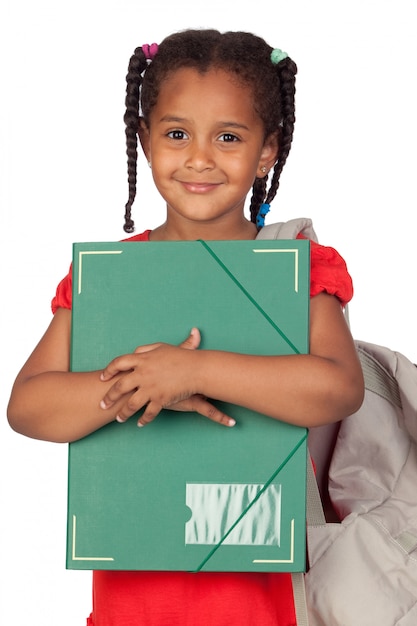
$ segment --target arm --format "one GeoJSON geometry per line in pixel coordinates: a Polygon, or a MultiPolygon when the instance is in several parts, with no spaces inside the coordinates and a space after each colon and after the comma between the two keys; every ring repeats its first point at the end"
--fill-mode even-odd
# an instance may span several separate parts
{"type": "Polygon", "coordinates": [[[106,412],[100,409],[99,403],[103,393],[103,384],[100,380],[100,372],[69,373],[71,311],[60,308],[56,313],[47,331],[19,373],[13,387],[8,408],[8,419],[12,428],[18,432],[34,438],[60,442],[75,440],[94,431],[114,419],[118,407],[127,399],[122,397],[112,411],[106,412]]]}
{"type": "MultiPolygon", "coordinates": [[[[362,371],[353,342],[339,303],[335,297],[322,293],[311,300],[310,354],[306,355],[295,355],[280,357],[251,357],[238,382],[233,365],[234,355],[228,355],[224,363],[225,369],[230,372],[228,380],[217,379],[217,383],[221,397],[230,401],[236,401],[238,389],[241,404],[275,418],[302,426],[310,427],[340,420],[354,412],[362,405],[364,388],[362,371]],[[224,397],[229,394],[233,395],[234,399],[224,397]]],[[[214,379],[209,383],[214,386],[214,379]]]]}
{"type": "Polygon", "coordinates": [[[362,371],[351,336],[338,301],[335,297],[322,293],[312,298],[310,320],[310,353],[306,355],[276,356],[253,356],[213,351],[185,350],[164,344],[155,344],[138,348],[135,354],[113,360],[104,371],[102,379],[107,383],[122,372],[130,372],[116,382],[103,396],[103,405],[109,410],[126,394],[135,389],[118,412],[119,420],[127,419],[140,408],[147,405],[140,421],[141,426],[152,420],[162,408],[170,408],[176,403],[196,394],[244,406],[284,421],[309,427],[339,420],[356,411],[362,403],[364,390],[362,371]]]}
{"type": "MultiPolygon", "coordinates": [[[[15,431],[33,438],[57,442],[73,441],[83,437],[114,420],[135,390],[130,389],[119,396],[118,400],[106,411],[99,406],[103,396],[117,381],[127,375],[123,372],[119,373],[108,382],[103,382],[100,376],[102,371],[79,373],[69,372],[71,315],[71,310],[59,308],[45,334],[19,373],[13,387],[8,407],[7,414],[10,425],[15,431]]],[[[195,411],[225,425],[232,425],[229,418],[216,408],[203,397],[198,395],[188,398],[186,404],[178,405],[179,409],[195,411]]],[[[195,347],[186,340],[181,346],[189,349],[195,347]]]]}

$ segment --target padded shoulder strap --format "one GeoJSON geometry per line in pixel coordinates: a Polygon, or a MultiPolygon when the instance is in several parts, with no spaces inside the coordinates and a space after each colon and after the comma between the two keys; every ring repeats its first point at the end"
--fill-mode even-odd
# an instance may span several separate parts
{"type": "Polygon", "coordinates": [[[264,226],[259,232],[256,239],[295,239],[300,234],[304,235],[307,238],[316,242],[319,241],[313,227],[311,218],[297,218],[285,222],[281,222],[264,226]]]}

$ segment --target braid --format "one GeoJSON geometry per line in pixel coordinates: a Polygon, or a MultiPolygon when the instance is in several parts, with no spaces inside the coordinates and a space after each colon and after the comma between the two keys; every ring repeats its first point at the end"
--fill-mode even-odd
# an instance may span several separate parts
{"type": "Polygon", "coordinates": [[[295,77],[297,69],[293,61],[287,57],[277,65],[277,70],[280,80],[281,101],[282,115],[282,126],[280,126],[278,138],[279,146],[278,160],[275,166],[270,187],[266,199],[266,203],[271,203],[275,196],[279,186],[280,176],[287,159],[292,143],[295,120],[295,77]]]}
{"type": "Polygon", "coordinates": [[[250,206],[250,217],[252,222],[256,224],[256,218],[258,214],[260,206],[264,201],[266,193],[266,188],[267,184],[268,176],[261,178],[256,178],[252,188],[252,196],[250,206]]]}
{"type": "Polygon", "coordinates": [[[126,107],[126,111],[124,116],[126,140],[127,167],[128,173],[128,185],[129,193],[128,200],[125,206],[125,221],[124,228],[125,232],[130,233],[134,232],[134,223],[131,217],[131,210],[136,194],[137,172],[137,146],[139,115],[140,86],[142,82],[142,74],[147,65],[145,55],[140,47],[134,51],[130,61],[126,78],[127,83],[125,103],[126,107]]]}

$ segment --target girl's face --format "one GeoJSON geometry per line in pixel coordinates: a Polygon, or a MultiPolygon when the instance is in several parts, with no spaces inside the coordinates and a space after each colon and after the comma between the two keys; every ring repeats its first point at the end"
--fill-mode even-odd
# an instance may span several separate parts
{"type": "Polygon", "coordinates": [[[212,238],[230,238],[247,221],[243,214],[245,199],[252,186],[256,176],[265,176],[262,167],[269,171],[276,159],[277,143],[275,135],[265,140],[263,123],[255,111],[252,92],[249,87],[238,83],[234,76],[222,70],[213,69],[202,75],[192,68],[183,68],[170,75],[162,86],[157,103],[151,113],[149,129],[142,127],[140,131],[141,142],[146,155],[151,164],[154,181],[160,193],[167,203],[167,221],[172,233],[179,232],[183,238],[189,233],[191,238],[196,226],[209,230],[212,238]]]}

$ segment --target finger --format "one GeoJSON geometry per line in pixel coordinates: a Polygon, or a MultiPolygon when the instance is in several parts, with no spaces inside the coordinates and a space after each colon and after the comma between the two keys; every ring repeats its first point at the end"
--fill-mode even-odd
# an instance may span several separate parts
{"type": "Polygon", "coordinates": [[[134,394],[138,393],[139,387],[137,381],[131,374],[126,374],[119,377],[113,385],[108,389],[100,402],[100,407],[103,409],[108,409],[121,400],[124,396],[129,397],[129,393],[131,396],[129,401],[133,404],[135,398],[134,394]]]}
{"type": "Polygon", "coordinates": [[[135,363],[133,355],[122,355],[124,356],[117,357],[110,362],[100,374],[100,379],[105,382],[109,380],[118,374],[122,372],[126,372],[132,369],[135,363]]]}
{"type": "MultiPolygon", "coordinates": [[[[129,397],[127,397],[121,408],[118,411],[115,419],[120,423],[124,423],[136,413],[145,407],[145,411],[148,408],[149,398],[143,395],[139,389],[138,391],[129,397]]],[[[147,414],[150,415],[151,411],[150,409],[147,414]]]]}
{"type": "Polygon", "coordinates": [[[202,396],[196,395],[192,397],[193,401],[193,410],[203,416],[215,422],[223,425],[229,427],[235,426],[236,422],[233,418],[220,411],[216,406],[211,403],[205,398],[202,396]]]}
{"type": "Polygon", "coordinates": [[[163,407],[151,401],[146,407],[145,411],[139,419],[137,423],[137,427],[143,427],[148,424],[152,422],[159,414],[163,407]]]}
{"type": "Polygon", "coordinates": [[[201,340],[201,338],[200,331],[196,328],[192,328],[188,337],[180,344],[179,343],[179,347],[193,350],[198,348],[200,344],[201,340]]]}
{"type": "Polygon", "coordinates": [[[164,345],[163,344],[159,342],[157,343],[149,344],[141,346],[139,346],[135,349],[134,353],[137,354],[148,352],[156,349],[162,345],[164,345]]]}

